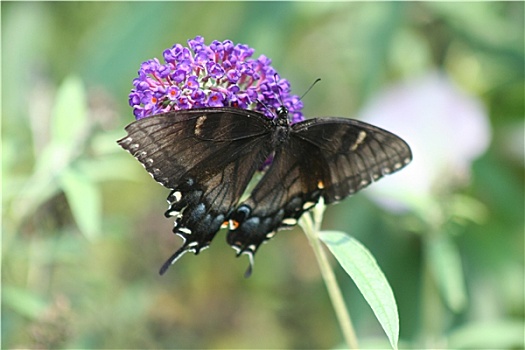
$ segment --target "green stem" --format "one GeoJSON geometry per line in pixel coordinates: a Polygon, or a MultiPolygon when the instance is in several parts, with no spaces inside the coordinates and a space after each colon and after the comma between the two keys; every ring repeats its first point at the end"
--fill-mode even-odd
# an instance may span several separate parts
{"type": "Polygon", "coordinates": [[[320,220],[315,220],[315,224],[310,215],[306,214],[302,218],[304,224],[301,225],[306,234],[314,252],[324,280],[341,329],[346,342],[350,349],[358,349],[358,344],[357,339],[348,310],[346,306],[340,289],[324,249],[321,244],[317,233],[319,230],[320,220]]]}
{"type": "Polygon", "coordinates": [[[431,245],[431,241],[434,237],[435,233],[431,232],[424,236],[423,241],[424,252],[423,259],[422,279],[421,282],[422,286],[421,311],[421,345],[427,348],[442,347],[441,340],[442,339],[444,318],[443,309],[443,305],[432,269],[432,264],[430,256],[431,245]]]}

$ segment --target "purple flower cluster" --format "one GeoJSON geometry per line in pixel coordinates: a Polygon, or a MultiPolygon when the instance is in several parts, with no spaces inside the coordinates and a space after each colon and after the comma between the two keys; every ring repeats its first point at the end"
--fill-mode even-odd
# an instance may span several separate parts
{"type": "Polygon", "coordinates": [[[166,64],[161,64],[157,58],[142,63],[137,78],[133,80],[134,87],[129,96],[129,103],[133,108],[134,116],[138,119],[173,110],[187,109],[203,107],[219,107],[228,106],[259,111],[271,118],[275,117],[275,111],[282,103],[289,109],[293,123],[304,119],[301,110],[303,106],[298,96],[290,94],[290,83],[285,79],[281,79],[271,64],[271,60],[263,55],[256,59],[251,59],[255,50],[243,44],[234,45],[231,40],[214,41],[208,46],[204,44],[204,37],[198,36],[188,42],[188,47],[177,44],[162,53],[166,64]]]}

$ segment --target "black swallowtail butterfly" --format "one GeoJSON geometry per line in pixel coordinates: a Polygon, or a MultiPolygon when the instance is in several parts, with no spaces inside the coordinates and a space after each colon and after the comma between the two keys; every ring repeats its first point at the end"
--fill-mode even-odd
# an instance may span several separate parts
{"type": "Polygon", "coordinates": [[[127,136],[117,142],[138,159],[155,180],[172,191],[168,195],[169,208],[164,215],[176,218],[173,232],[184,238],[184,243],[166,262],[159,271],[162,275],[181,255],[189,251],[197,254],[208,246],[221,227],[229,227],[227,242],[240,254],[247,254],[250,259],[249,276],[253,263],[253,257],[261,243],[271,238],[278,229],[294,226],[302,214],[313,207],[322,196],[326,204],[337,202],[369,185],[383,176],[401,169],[411,161],[412,155],[409,147],[402,139],[387,131],[360,121],[342,118],[329,118],[311,119],[290,125],[286,107],[278,108],[276,119],[271,119],[256,111],[225,107],[173,111],[138,120],[126,126],[127,136]],[[271,164],[245,201],[239,202],[255,172],[263,166],[269,157],[273,157],[271,164]]]}

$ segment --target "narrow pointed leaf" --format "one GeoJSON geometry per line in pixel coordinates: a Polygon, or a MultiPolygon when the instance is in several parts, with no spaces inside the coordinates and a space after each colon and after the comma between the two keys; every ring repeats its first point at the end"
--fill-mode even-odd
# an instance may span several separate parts
{"type": "Polygon", "coordinates": [[[463,310],[466,305],[467,299],[462,266],[459,251],[451,239],[447,235],[443,234],[438,237],[429,241],[428,246],[429,258],[432,271],[436,279],[437,284],[444,299],[448,306],[455,312],[459,312],[463,310]]]}
{"type": "Polygon", "coordinates": [[[80,230],[88,239],[93,240],[97,238],[101,232],[102,211],[101,208],[102,201],[100,192],[95,183],[92,182],[90,178],[72,168],[69,168],[60,174],[60,183],[65,194],[75,220],[80,230]]]}
{"type": "Polygon", "coordinates": [[[72,76],[68,76],[60,86],[58,90],[52,116],[51,127],[52,142],[69,146],[75,144],[79,135],[86,126],[87,110],[86,95],[82,81],[78,77],[72,76]]]}
{"type": "Polygon", "coordinates": [[[386,333],[393,348],[397,349],[399,334],[399,322],[397,306],[392,290],[372,254],[359,242],[345,233],[336,231],[322,231],[319,236],[343,268],[353,280],[369,305],[386,333]]]}

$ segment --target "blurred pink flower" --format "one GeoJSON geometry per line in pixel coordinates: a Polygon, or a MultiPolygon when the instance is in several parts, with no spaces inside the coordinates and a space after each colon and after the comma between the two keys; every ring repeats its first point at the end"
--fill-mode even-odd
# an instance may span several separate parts
{"type": "Polygon", "coordinates": [[[392,210],[412,209],[418,211],[427,209],[435,203],[436,195],[449,185],[468,180],[471,163],[487,149],[491,136],[491,131],[487,113],[480,100],[468,95],[453,84],[443,73],[431,73],[420,78],[393,86],[373,98],[367,106],[359,113],[360,119],[393,132],[407,141],[413,151],[413,162],[400,173],[383,179],[366,191],[374,200],[392,210]]]}

